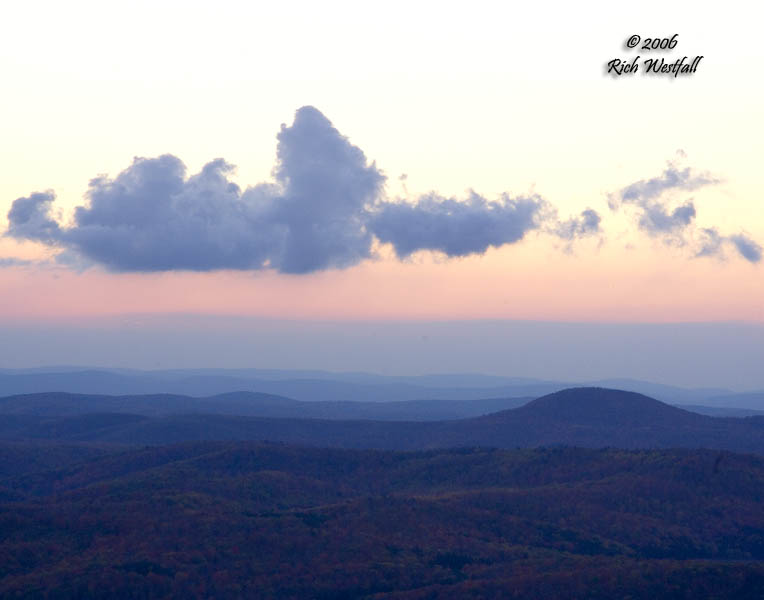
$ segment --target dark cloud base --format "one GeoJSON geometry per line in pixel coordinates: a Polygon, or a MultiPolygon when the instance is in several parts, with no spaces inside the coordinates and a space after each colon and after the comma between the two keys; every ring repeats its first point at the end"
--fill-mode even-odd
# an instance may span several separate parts
{"type": "MultiPolygon", "coordinates": [[[[279,272],[297,274],[349,267],[373,257],[374,240],[391,245],[399,260],[419,251],[436,251],[448,257],[468,256],[521,241],[531,232],[544,232],[567,242],[601,233],[601,216],[590,208],[573,218],[561,222],[553,205],[538,195],[514,197],[504,194],[491,201],[472,191],[463,201],[430,193],[411,201],[389,200],[384,194],[386,175],[330,123],[315,107],[300,107],[291,126],[283,125],[279,131],[274,181],[242,189],[229,178],[234,167],[221,158],[207,163],[199,173],[188,176],[183,161],[169,154],[154,158],[135,158],[131,165],[112,179],[104,176],[90,180],[84,205],[76,207],[72,223],[65,225],[53,216],[55,195],[51,190],[16,199],[8,213],[9,227],[4,235],[21,240],[33,240],[57,249],[59,263],[82,267],[98,265],[115,272],[246,270],[274,269],[279,272]]],[[[639,209],[639,227],[650,234],[680,237],[696,215],[691,201],[669,211],[662,197],[672,189],[692,190],[716,182],[708,176],[670,167],[661,177],[634,183],[611,198],[611,207],[629,204],[639,209]]],[[[710,255],[729,244],[751,263],[761,260],[762,248],[742,234],[726,237],[707,229],[706,242],[697,255],[710,255]]]]}
{"type": "Polygon", "coordinates": [[[530,231],[546,229],[567,240],[598,232],[599,216],[590,209],[579,219],[560,224],[556,220],[556,212],[542,197],[512,198],[506,195],[491,202],[474,193],[462,201],[430,194],[411,202],[390,201],[384,196],[385,175],[314,107],[299,108],[292,126],[281,125],[273,181],[242,190],[229,179],[233,167],[221,158],[208,163],[198,174],[187,176],[184,164],[174,155],[137,159],[114,178],[99,177],[90,181],[85,204],[76,208],[73,222],[66,227],[51,216],[55,193],[44,192],[17,199],[8,214],[8,236],[40,242],[60,250],[59,258],[67,263],[96,264],[117,272],[143,272],[177,270],[208,271],[222,269],[255,270],[268,268],[295,274],[349,267],[372,257],[374,239],[391,244],[400,259],[420,250],[438,251],[450,257],[484,253],[489,248],[518,242],[530,231]]]}
{"type": "Polygon", "coordinates": [[[166,155],[151,159],[139,158],[113,179],[102,177],[91,180],[86,196],[88,205],[76,207],[73,224],[65,228],[50,217],[53,192],[39,193],[15,201],[8,215],[10,226],[6,234],[16,238],[34,240],[73,252],[85,262],[99,264],[113,271],[143,271],[240,269],[249,270],[272,268],[290,274],[350,266],[371,256],[372,235],[366,230],[367,209],[381,193],[385,178],[375,165],[369,165],[362,151],[348,142],[318,110],[307,106],[298,111],[291,127],[283,126],[278,136],[278,159],[274,183],[257,185],[243,191],[229,179],[233,167],[221,158],[206,164],[198,174],[187,177],[185,165],[176,156],[166,155]]]}

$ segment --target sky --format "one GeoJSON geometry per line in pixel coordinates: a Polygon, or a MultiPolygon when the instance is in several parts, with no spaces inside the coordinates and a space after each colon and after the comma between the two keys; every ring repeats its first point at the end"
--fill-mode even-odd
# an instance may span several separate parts
{"type": "MultiPolygon", "coordinates": [[[[764,206],[759,165],[764,150],[761,9],[751,2],[615,5],[606,2],[464,3],[36,2],[6,6],[0,28],[0,162],[0,332],[10,341],[0,352],[0,367],[71,363],[129,366],[221,366],[219,349],[185,356],[177,322],[202,346],[214,319],[233,319],[255,344],[267,326],[287,340],[278,355],[249,354],[227,327],[215,333],[240,351],[226,358],[234,367],[317,368],[412,372],[464,369],[516,376],[635,376],[670,383],[693,384],[692,363],[703,364],[702,384],[754,389],[764,382],[749,361],[764,359],[764,206]],[[370,350],[374,341],[359,332],[451,327],[444,343],[417,356],[370,350]],[[645,59],[688,62],[702,56],[694,73],[646,73],[645,59]],[[572,345],[551,332],[568,325],[600,333],[572,345]],[[648,356],[670,339],[674,353],[640,361],[630,352],[613,352],[619,341],[648,356]],[[501,352],[516,352],[535,344],[546,360],[501,361],[501,352]],[[636,59],[640,70],[618,76],[608,73],[608,61],[636,59]],[[490,343],[487,322],[509,327],[511,343],[490,343]],[[151,323],[138,347],[123,323],[151,323]],[[646,38],[673,38],[674,49],[643,49],[646,38]],[[636,49],[626,45],[632,35],[641,36],[636,49]],[[324,337],[307,333],[325,323],[324,337]],[[357,339],[351,350],[336,340],[357,339]]],[[[407,343],[391,333],[389,347],[407,343]]]]}

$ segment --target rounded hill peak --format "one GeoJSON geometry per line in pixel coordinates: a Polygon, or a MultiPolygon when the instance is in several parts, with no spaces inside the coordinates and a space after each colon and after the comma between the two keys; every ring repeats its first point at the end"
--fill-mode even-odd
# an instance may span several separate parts
{"type": "Polygon", "coordinates": [[[528,416],[557,421],[577,423],[643,426],[654,424],[664,425],[689,419],[694,420],[700,416],[664,403],[639,393],[614,389],[591,387],[565,389],[536,399],[517,410],[523,412],[528,416]]]}

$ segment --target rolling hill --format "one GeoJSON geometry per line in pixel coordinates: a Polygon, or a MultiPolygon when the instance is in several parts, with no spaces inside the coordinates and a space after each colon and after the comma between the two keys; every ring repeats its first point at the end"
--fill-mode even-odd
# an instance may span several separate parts
{"type": "Polygon", "coordinates": [[[255,392],[233,392],[207,397],[194,397],[171,394],[155,394],[116,396],[97,394],[76,394],[61,392],[47,392],[11,396],[0,398],[0,415],[74,416],[90,413],[128,413],[151,416],[198,413],[225,415],[291,418],[402,420],[427,421],[466,418],[521,406],[533,398],[484,398],[472,400],[416,400],[381,402],[321,401],[306,402],[275,395],[255,392]]]}
{"type": "Polygon", "coordinates": [[[759,394],[734,396],[728,389],[691,389],[630,379],[614,379],[583,383],[471,374],[442,374],[411,376],[392,376],[363,373],[346,373],[257,369],[178,369],[147,371],[140,370],[70,367],[49,367],[30,369],[0,369],[0,396],[49,392],[65,392],[81,394],[135,395],[142,394],[172,394],[201,397],[239,391],[249,391],[283,396],[302,401],[325,401],[382,402],[429,399],[468,400],[507,397],[537,397],[574,386],[606,387],[638,392],[668,403],[704,405],[764,410],[764,397],[759,394]]]}
{"type": "Polygon", "coordinates": [[[0,439],[40,439],[128,444],[163,444],[194,440],[265,440],[319,446],[354,448],[411,449],[475,446],[506,448],[557,445],[592,447],[649,448],[712,448],[746,452],[764,453],[764,417],[716,418],[686,411],[636,393],[598,388],[572,388],[536,399],[520,407],[475,418],[434,422],[358,420],[295,419],[203,414],[152,416],[128,414],[89,414],[60,417],[33,415],[8,415],[0,419],[0,439]]]}

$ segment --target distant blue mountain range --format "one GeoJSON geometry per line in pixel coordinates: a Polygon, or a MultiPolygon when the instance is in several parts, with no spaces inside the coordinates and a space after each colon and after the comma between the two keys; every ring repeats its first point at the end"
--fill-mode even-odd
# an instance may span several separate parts
{"type": "Polygon", "coordinates": [[[201,397],[244,391],[281,396],[304,402],[398,402],[416,400],[483,400],[487,398],[533,398],[571,387],[588,386],[605,387],[637,392],[671,404],[724,409],[764,410],[764,391],[739,393],[717,388],[689,389],[630,379],[612,379],[587,382],[549,381],[535,379],[474,374],[439,374],[415,376],[390,376],[358,372],[340,373],[322,371],[247,369],[182,369],[147,371],[115,368],[47,367],[28,369],[0,369],[0,396],[46,392],[65,392],[83,394],[131,395],[144,394],[172,394],[201,397]]]}

